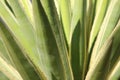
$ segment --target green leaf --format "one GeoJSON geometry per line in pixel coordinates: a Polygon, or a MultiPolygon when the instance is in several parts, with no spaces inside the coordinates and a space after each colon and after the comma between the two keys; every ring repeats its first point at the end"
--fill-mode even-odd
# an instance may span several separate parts
{"type": "Polygon", "coordinates": [[[94,60],[97,54],[101,47],[104,43],[115,27],[116,23],[117,24],[120,14],[120,8],[119,10],[120,5],[120,1],[118,0],[111,0],[111,2],[109,6],[105,17],[100,29],[100,31],[98,35],[97,39],[94,46],[91,59],[90,63],[91,65],[93,61],[94,63],[94,60]]]}
{"type": "MultiPolygon", "coordinates": [[[[119,56],[120,56],[119,52],[120,52],[120,46],[119,45],[120,45],[120,40],[119,40],[119,37],[120,37],[119,31],[120,32],[120,29],[118,29],[118,31],[117,31],[116,35],[114,36],[113,47],[112,47],[112,52],[111,52],[112,54],[111,54],[110,70],[109,70],[109,73],[107,74],[107,78],[110,78],[110,75],[114,74],[118,72],[118,74],[115,75],[114,76],[111,76],[111,78],[113,77],[113,78],[116,78],[116,79],[113,79],[113,80],[117,80],[117,79],[120,76],[120,74],[119,74],[119,70],[114,73],[114,70],[117,65],[119,61],[119,56]]],[[[116,28],[118,26],[120,27],[120,19],[117,25],[116,25],[116,28]]],[[[112,79],[111,80],[112,80],[112,79]]]]}
{"type": "Polygon", "coordinates": [[[107,52],[109,49],[112,42],[112,40],[110,39],[108,39],[101,49],[98,54],[101,54],[97,56],[96,59],[92,65],[89,69],[86,76],[85,80],[92,80],[94,78],[94,74],[95,74],[100,70],[101,66],[102,65],[104,61],[103,61],[107,55],[108,52],[107,52]]]}
{"type": "Polygon", "coordinates": [[[32,14],[36,14],[34,16],[34,20],[36,31],[36,36],[37,34],[36,39],[37,47],[39,55],[40,62],[39,60],[40,67],[40,71],[41,69],[40,74],[42,79],[47,79],[45,80],[49,79],[52,80],[51,69],[49,57],[48,53],[47,49],[48,51],[47,47],[47,43],[46,45],[47,40],[46,33],[44,28],[46,27],[47,29],[47,26],[46,25],[50,26],[47,24],[49,24],[48,22],[45,26],[44,20],[46,23],[47,21],[48,20],[45,21],[45,18],[41,18],[45,16],[45,14],[43,14],[42,9],[43,11],[41,4],[39,0],[34,0],[33,3],[33,11],[34,13],[32,14]]]}
{"type": "MultiPolygon", "coordinates": [[[[32,10],[31,9],[33,8],[30,9],[29,10],[31,10],[30,12],[30,14],[29,14],[30,16],[26,16],[26,14],[28,14],[28,12],[26,13],[26,10],[25,10],[27,7],[23,8],[23,6],[25,5],[25,1],[27,1],[28,0],[22,1],[22,0],[7,0],[7,2],[6,3],[8,3],[8,4],[12,10],[13,12],[15,17],[16,17],[17,20],[17,19],[19,24],[22,24],[23,27],[24,27],[25,30],[26,26],[29,26],[31,29],[33,26],[32,26],[32,23],[30,23],[30,20],[32,22],[32,18],[31,17],[32,17],[32,10]],[[26,14],[25,13],[26,13],[26,14]],[[23,24],[24,23],[24,24],[23,24]]],[[[30,4],[30,2],[27,3],[30,4]]],[[[30,7],[29,8],[30,8],[30,7]]],[[[28,9],[27,9],[28,10],[28,9]]]]}
{"type": "Polygon", "coordinates": [[[60,23],[58,19],[57,12],[55,8],[55,6],[54,1],[44,0],[45,1],[34,0],[33,3],[33,11],[35,15],[34,16],[35,25],[36,29],[36,38],[37,46],[39,53],[41,62],[40,62],[41,76],[42,79],[47,79],[51,80],[55,78],[58,79],[72,80],[73,79],[71,70],[70,63],[68,58],[66,44],[64,40],[65,40],[64,35],[63,37],[63,32],[60,30],[63,30],[60,23]],[[52,16],[54,15],[55,17],[52,16]]]}
{"type": "MultiPolygon", "coordinates": [[[[17,21],[16,17],[12,14],[14,13],[12,13],[4,2],[0,1],[0,16],[6,24],[8,29],[10,30],[11,34],[19,46],[25,54],[23,55],[26,55],[29,59],[33,65],[36,69],[39,74],[39,55],[37,51],[35,40],[34,34],[33,32],[33,28],[31,26],[33,25],[29,26],[23,24],[22,26],[22,22],[20,25],[19,22],[20,21],[17,21]]],[[[22,17],[19,17],[19,20],[22,20],[24,21],[22,17]]],[[[27,23],[28,22],[24,23],[27,24],[27,23]]],[[[29,22],[28,23],[29,25],[29,22]]]]}
{"type": "MultiPolygon", "coordinates": [[[[79,20],[79,19],[82,20],[81,18],[82,14],[82,9],[83,5],[82,4],[82,0],[74,0],[75,1],[71,3],[74,4],[72,8],[72,16],[71,21],[70,34],[70,43],[72,38],[72,37],[74,30],[76,27],[79,20]]],[[[72,1],[73,1],[73,0],[72,0],[72,1]]]]}
{"type": "Polygon", "coordinates": [[[79,41],[80,37],[79,39],[80,35],[80,23],[78,23],[73,33],[71,45],[71,64],[73,72],[74,78],[76,80],[81,80],[82,78],[82,69],[80,63],[80,58],[79,45],[79,41]]]}
{"type": "Polygon", "coordinates": [[[27,16],[27,18],[31,21],[29,22],[33,23],[33,13],[32,15],[33,11],[32,8],[32,4],[30,0],[18,0],[18,2],[23,10],[24,10],[25,16],[27,16]]]}
{"type": "Polygon", "coordinates": [[[0,65],[1,63],[0,67],[0,71],[2,71],[9,79],[13,80],[14,79],[19,80],[23,80],[19,73],[18,73],[16,69],[14,69],[11,65],[7,63],[0,57],[0,65]]]}
{"type": "Polygon", "coordinates": [[[97,0],[96,8],[96,12],[95,17],[92,28],[90,35],[89,48],[89,52],[91,48],[96,36],[97,36],[98,33],[100,28],[106,12],[107,11],[107,7],[109,2],[109,0],[97,0]]]}
{"type": "Polygon", "coordinates": [[[70,33],[71,19],[71,9],[70,0],[59,0],[60,12],[63,26],[65,34],[68,44],[69,46],[70,42],[70,33]]]}
{"type": "Polygon", "coordinates": [[[108,77],[106,78],[109,80],[119,80],[120,78],[120,56],[117,61],[116,62],[116,63],[112,69],[108,77]]]}
{"type": "Polygon", "coordinates": [[[0,73],[0,80],[9,80],[1,71],[0,73]]]}
{"type": "Polygon", "coordinates": [[[4,40],[0,39],[0,53],[4,53],[5,54],[0,54],[0,55],[7,63],[11,63],[12,64],[10,60],[9,56],[4,44],[3,45],[3,41],[4,40]]]}
{"type": "MultiPolygon", "coordinates": [[[[5,57],[5,59],[9,60],[9,58],[10,58],[10,62],[12,63],[12,66],[14,66],[18,72],[19,72],[23,79],[27,80],[34,79],[39,79],[38,75],[33,71],[35,71],[28,61],[27,60],[25,56],[24,57],[23,53],[18,46],[14,40],[11,34],[6,28],[7,27],[3,25],[5,24],[0,23],[0,33],[3,40],[4,45],[7,50],[8,53],[7,56],[10,57],[8,58],[5,57]]],[[[3,54],[5,54],[4,52],[3,54]]]]}
{"type": "MultiPolygon", "coordinates": [[[[4,21],[8,27],[10,31],[19,45],[23,50],[23,51],[27,52],[27,55],[28,53],[31,57],[32,59],[37,53],[35,41],[33,30],[31,26],[26,26],[23,24],[24,25],[20,25],[18,22],[20,21],[17,21],[13,14],[12,14],[8,8],[5,4],[6,3],[2,3],[0,0],[0,15],[1,17],[4,21]],[[29,44],[30,43],[32,44],[29,44]]],[[[23,20],[23,19],[19,17],[19,20],[23,20]]],[[[34,61],[36,59],[35,57],[34,61]]],[[[37,62],[36,60],[35,62],[37,62]]]]}
{"type": "Polygon", "coordinates": [[[86,80],[90,80],[90,79],[94,78],[94,73],[98,72],[100,70],[101,66],[101,64],[105,63],[104,62],[104,59],[108,57],[107,53],[108,54],[110,53],[106,51],[108,51],[113,40],[113,38],[119,30],[120,28],[120,20],[119,20],[116,26],[110,35],[105,42],[101,48],[98,52],[98,56],[97,54],[96,58],[94,58],[94,61],[91,65],[90,63],[91,67],[90,65],[86,78],[86,80]]]}

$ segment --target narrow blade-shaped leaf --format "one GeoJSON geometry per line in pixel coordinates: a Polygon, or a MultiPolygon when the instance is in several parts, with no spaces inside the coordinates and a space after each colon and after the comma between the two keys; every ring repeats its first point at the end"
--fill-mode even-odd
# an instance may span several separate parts
{"type": "Polygon", "coordinates": [[[91,62],[91,65],[94,60],[99,50],[106,40],[111,33],[112,31],[115,27],[118,21],[120,14],[120,8],[119,10],[120,5],[120,1],[118,0],[111,0],[111,2],[109,6],[106,14],[103,22],[101,26],[101,28],[96,41],[95,44],[94,48],[93,49],[91,60],[90,64],[91,62]]]}
{"type": "MultiPolygon", "coordinates": [[[[62,28],[59,24],[60,24],[58,18],[56,11],[56,10],[55,6],[54,1],[49,2],[48,0],[41,1],[37,0],[32,2],[34,2],[33,6],[35,11],[36,8],[35,14],[37,13],[37,17],[36,15],[34,15],[36,28],[37,28],[37,34],[38,40],[40,40],[39,44],[38,46],[39,50],[45,52],[45,54],[44,55],[49,59],[45,61],[52,61],[52,62],[49,66],[51,67],[49,68],[48,69],[49,72],[45,72],[44,75],[45,76],[47,77],[46,78],[52,79],[51,75],[56,75],[57,80],[58,79],[62,79],[60,78],[70,80],[72,79],[72,77],[70,69],[70,63],[68,59],[67,50],[68,49],[63,47],[67,45],[63,43],[62,44],[61,40],[64,41],[64,36],[61,37],[61,31],[58,30],[62,28]],[[57,63],[61,64],[62,65],[58,67],[57,63]],[[50,43],[51,45],[51,42],[53,47],[51,49],[50,43]],[[52,15],[56,16],[57,17],[52,17],[52,15]],[[52,58],[54,59],[50,59],[50,55],[52,58]],[[48,6],[52,6],[50,7],[48,9],[48,6]],[[45,74],[47,73],[50,75],[47,75],[45,74]],[[41,39],[45,39],[45,41],[43,40],[41,39]],[[45,45],[41,44],[44,43],[45,45]],[[55,41],[55,42],[52,41],[56,40],[55,41]],[[44,50],[41,49],[44,48],[44,50]],[[44,46],[42,47],[39,46],[44,46]],[[39,19],[38,17],[39,15],[39,19]],[[53,36],[54,34],[54,38],[53,36]],[[42,37],[44,38],[41,38],[42,37]],[[60,70],[62,71],[59,71],[60,70]]],[[[44,54],[40,53],[42,57],[42,55],[44,54]]]]}
{"type": "Polygon", "coordinates": [[[18,74],[17,70],[7,63],[0,57],[0,65],[1,63],[0,67],[0,71],[2,71],[9,79],[14,80],[23,80],[19,73],[18,74]]]}
{"type": "Polygon", "coordinates": [[[71,19],[71,7],[70,0],[59,0],[60,12],[63,26],[65,34],[68,44],[70,44],[70,27],[71,23],[70,25],[71,19]]]}
{"type": "Polygon", "coordinates": [[[89,52],[90,50],[94,40],[98,33],[102,22],[104,18],[106,10],[108,3],[109,0],[100,0],[96,2],[98,3],[95,5],[100,7],[97,8],[96,6],[96,11],[95,17],[92,28],[90,35],[91,33],[90,37],[89,48],[89,52]]]}

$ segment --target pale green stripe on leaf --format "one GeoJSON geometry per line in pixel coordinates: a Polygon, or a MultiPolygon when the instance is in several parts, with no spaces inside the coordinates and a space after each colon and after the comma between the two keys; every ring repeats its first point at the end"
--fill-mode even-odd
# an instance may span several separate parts
{"type": "Polygon", "coordinates": [[[60,8],[59,4],[59,0],[54,0],[57,11],[57,12],[60,18],[60,9],[59,6],[60,8]]]}
{"type": "Polygon", "coordinates": [[[61,17],[64,30],[65,34],[68,44],[70,44],[70,29],[71,23],[70,25],[71,21],[71,11],[70,0],[61,0],[59,1],[60,11],[61,17]]]}
{"type": "Polygon", "coordinates": [[[111,72],[107,78],[109,80],[119,80],[120,78],[120,58],[119,56],[118,60],[114,66],[111,72]]]}
{"type": "Polygon", "coordinates": [[[90,35],[89,49],[89,52],[91,48],[96,36],[97,36],[98,33],[101,26],[101,24],[104,18],[106,10],[109,0],[98,0],[96,5],[100,7],[97,7],[96,10],[95,17],[92,28],[90,35]]]}
{"type": "MultiPolygon", "coordinates": [[[[16,48],[15,50],[12,48],[17,47],[10,44],[10,42],[12,42],[10,38],[11,38],[8,33],[9,32],[5,30],[7,29],[3,28],[5,27],[0,21],[0,33],[3,40],[3,42],[6,48],[9,53],[9,57],[11,61],[12,62],[14,67],[16,68],[23,78],[24,79],[30,80],[27,74],[24,69],[22,64],[16,54],[17,53],[19,54],[20,51],[16,48]],[[8,37],[9,39],[10,40],[7,39],[8,37]],[[17,52],[17,51],[18,51],[19,52],[17,52]],[[16,52],[16,53],[15,54],[15,52],[16,52]]],[[[13,42],[13,44],[14,44],[14,43],[13,42]]],[[[4,53],[3,52],[3,54],[4,54],[4,53]]]]}
{"type": "Polygon", "coordinates": [[[0,70],[0,80],[10,80],[6,77],[8,76],[5,76],[0,70]]]}
{"type": "Polygon", "coordinates": [[[30,18],[30,22],[33,23],[33,16],[32,3],[30,0],[18,0],[19,3],[21,7],[24,11],[24,12],[28,18],[29,20],[30,18]]]}
{"type": "Polygon", "coordinates": [[[7,63],[11,63],[10,60],[9,56],[4,44],[3,43],[2,39],[0,39],[0,49],[0,55],[7,63]],[[1,54],[1,53],[5,53],[3,54],[1,54]]]}
{"type": "Polygon", "coordinates": [[[45,30],[44,28],[46,27],[46,29],[49,23],[46,23],[45,25],[44,20],[45,22],[44,18],[41,17],[44,17],[46,15],[44,13],[44,16],[41,14],[43,14],[41,5],[39,0],[34,0],[33,3],[33,9],[34,19],[34,23],[36,30],[36,38],[37,50],[39,54],[39,61],[40,59],[39,63],[40,67],[39,65],[41,72],[40,74],[42,79],[49,80],[47,79],[52,80],[51,70],[50,66],[50,62],[48,52],[47,45],[46,44],[47,40],[45,30]]]}
{"type": "MultiPolygon", "coordinates": [[[[111,59],[110,68],[111,66],[112,68],[115,63],[117,59],[120,55],[119,50],[120,52],[120,29],[118,29],[118,31],[114,37],[113,45],[111,55],[111,59]]],[[[117,25],[115,26],[120,26],[120,18],[119,21],[117,25]]]]}
{"type": "MultiPolygon", "coordinates": [[[[22,25],[21,29],[24,30],[25,33],[27,29],[31,29],[33,32],[32,28],[33,30],[32,22],[26,15],[24,9],[26,8],[23,9],[22,3],[21,2],[23,1],[19,2],[19,0],[7,0],[7,2],[11,8],[17,21],[19,22],[17,23],[21,25],[22,23],[22,25]],[[31,22],[31,23],[30,24],[30,22],[31,22]],[[24,24],[23,25],[23,23],[24,23],[24,24]],[[26,26],[27,26],[27,27],[26,28],[26,26]],[[25,28],[22,28],[23,27],[25,28]],[[27,28],[28,27],[30,28],[27,28]]],[[[32,9],[30,13],[32,14],[32,9]]]]}
{"type": "Polygon", "coordinates": [[[98,67],[102,65],[101,64],[105,61],[101,61],[106,57],[107,54],[107,50],[108,51],[112,43],[112,40],[110,39],[108,39],[101,49],[98,54],[100,54],[100,55],[96,57],[96,59],[92,65],[89,69],[86,76],[85,80],[92,80],[94,78],[94,74],[95,74],[99,71],[100,67],[98,67]]]}
{"type": "MultiPolygon", "coordinates": [[[[97,54],[96,57],[95,57],[93,62],[89,65],[91,65],[89,68],[89,70],[86,77],[86,80],[89,80],[93,78],[91,77],[93,77],[95,72],[98,72],[99,68],[99,66],[105,61],[101,61],[106,57],[107,54],[106,54],[108,50],[109,49],[111,44],[113,40],[112,41],[113,38],[119,30],[120,28],[120,20],[119,20],[116,26],[111,33],[101,48],[98,52],[98,56],[97,54]]],[[[108,52],[108,54],[109,54],[109,53],[108,52]]]]}
{"type": "MultiPolygon", "coordinates": [[[[29,53],[32,58],[36,55],[37,58],[36,51],[36,47],[35,40],[33,32],[34,31],[30,28],[32,27],[27,26],[23,27],[25,26],[22,26],[22,24],[20,25],[16,19],[7,7],[8,6],[3,5],[0,1],[0,15],[1,17],[8,26],[9,29],[15,37],[16,40],[19,40],[17,42],[21,44],[18,46],[23,46],[20,48],[24,49],[25,52],[29,53]]],[[[35,60],[37,59],[36,57],[35,60]]]]}
{"type": "Polygon", "coordinates": [[[37,51],[35,40],[34,31],[33,33],[33,28],[31,26],[33,25],[29,26],[25,26],[26,24],[30,24],[28,23],[22,24],[25,22],[21,23],[20,21],[21,25],[20,23],[19,25],[20,16],[18,21],[8,8],[1,0],[0,3],[0,16],[6,24],[8,27],[8,28],[12,34],[13,37],[14,35],[15,40],[18,44],[20,48],[21,48],[24,53],[25,51],[25,54],[30,60],[34,67],[36,67],[38,73],[40,72],[39,67],[39,58],[38,54],[39,55],[37,51]]]}
{"type": "MultiPolygon", "coordinates": [[[[35,51],[35,44],[34,35],[32,30],[30,26],[23,26],[22,24],[20,25],[14,16],[3,2],[2,4],[0,0],[0,15],[1,17],[4,21],[12,33],[17,39],[19,43],[20,42],[23,46],[24,45],[25,48],[26,46],[25,50],[25,52],[27,47],[28,51],[28,52],[35,51]],[[31,44],[29,44],[30,41],[31,44]],[[31,45],[33,46],[30,46],[31,45]],[[31,47],[33,48],[30,48],[31,47]]],[[[32,52],[35,53],[37,52],[32,52]]]]}
{"type": "Polygon", "coordinates": [[[119,10],[120,5],[120,1],[118,0],[112,0],[109,6],[106,14],[103,22],[101,26],[100,31],[98,35],[97,39],[95,43],[95,45],[93,49],[91,60],[90,64],[92,64],[93,61],[94,63],[94,60],[99,50],[106,40],[113,30],[117,23],[120,15],[120,8],[119,10]]]}
{"type": "Polygon", "coordinates": [[[15,68],[13,68],[10,64],[6,63],[0,56],[0,65],[1,63],[0,67],[0,71],[1,71],[11,80],[24,80],[22,78],[15,68]]]}
{"type": "Polygon", "coordinates": [[[54,1],[44,0],[42,0],[40,1],[43,7],[47,17],[50,24],[51,29],[55,39],[57,45],[59,57],[62,64],[62,67],[64,72],[63,73],[65,77],[65,79],[70,80],[74,79],[73,78],[72,72],[70,64],[70,61],[68,55],[67,47],[65,41],[65,37],[63,33],[63,29],[62,28],[60,20],[59,22],[59,17],[56,10],[54,1]],[[53,16],[54,14],[54,18],[53,16]]]}
{"type": "Polygon", "coordinates": [[[74,2],[73,2],[73,0],[71,1],[73,5],[73,7],[72,7],[73,9],[72,9],[72,18],[71,18],[71,24],[70,24],[71,26],[70,26],[70,43],[71,43],[72,36],[75,28],[76,28],[77,24],[79,22],[80,19],[80,16],[81,16],[80,14],[82,14],[82,0],[74,0],[74,2]],[[74,4],[73,4],[74,3],[74,4]]]}
{"type": "MultiPolygon", "coordinates": [[[[0,23],[0,33],[5,47],[8,53],[8,55],[10,59],[11,62],[12,62],[12,66],[14,66],[21,75],[23,79],[28,80],[32,79],[35,80],[33,79],[37,80],[35,79],[39,80],[39,78],[35,71],[33,67],[28,61],[26,57],[23,53],[24,51],[21,50],[23,49],[20,49],[13,38],[13,37],[9,31],[6,26],[3,25],[5,24],[0,23]]],[[[7,58],[4,60],[8,59],[6,60],[10,60],[7,58]]],[[[5,54],[4,52],[3,54],[5,54]]]]}

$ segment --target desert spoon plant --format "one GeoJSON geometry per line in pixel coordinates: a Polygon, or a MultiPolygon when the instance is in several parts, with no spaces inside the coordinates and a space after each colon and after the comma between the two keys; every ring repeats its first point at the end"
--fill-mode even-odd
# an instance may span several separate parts
{"type": "Polygon", "coordinates": [[[120,78],[120,0],[0,0],[0,80],[119,80],[120,78]]]}

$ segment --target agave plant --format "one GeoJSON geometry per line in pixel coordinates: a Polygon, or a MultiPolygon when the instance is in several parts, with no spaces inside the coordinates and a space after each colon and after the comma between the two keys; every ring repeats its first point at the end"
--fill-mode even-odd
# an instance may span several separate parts
{"type": "Polygon", "coordinates": [[[120,78],[120,0],[0,0],[0,80],[119,80],[120,78]]]}

